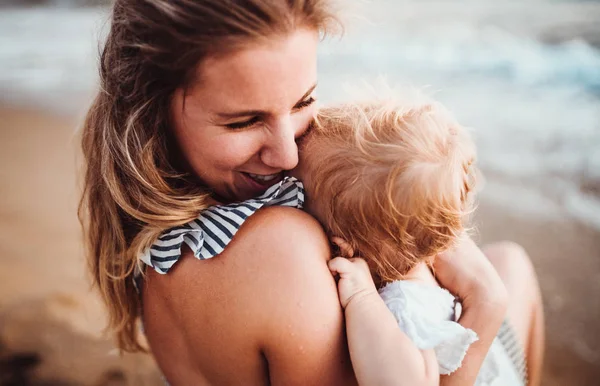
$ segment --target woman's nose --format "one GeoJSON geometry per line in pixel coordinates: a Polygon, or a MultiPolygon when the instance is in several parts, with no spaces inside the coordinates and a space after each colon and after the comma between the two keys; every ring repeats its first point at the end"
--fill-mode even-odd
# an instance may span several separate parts
{"type": "Polygon", "coordinates": [[[277,125],[271,127],[269,137],[261,153],[261,161],[268,166],[274,169],[286,170],[290,170],[296,167],[298,163],[298,150],[296,142],[297,131],[301,131],[295,127],[292,119],[288,118],[277,123],[277,125]]]}

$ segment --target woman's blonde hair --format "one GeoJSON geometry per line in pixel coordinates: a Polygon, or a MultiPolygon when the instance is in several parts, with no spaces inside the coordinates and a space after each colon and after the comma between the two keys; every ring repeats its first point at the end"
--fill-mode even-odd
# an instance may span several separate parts
{"type": "Polygon", "coordinates": [[[307,202],[329,233],[344,238],[368,262],[378,283],[384,283],[402,278],[416,263],[425,261],[451,246],[464,229],[466,217],[473,210],[470,195],[475,183],[475,147],[467,132],[442,105],[426,98],[410,102],[390,98],[366,103],[351,103],[321,109],[315,126],[304,142],[301,151],[301,162],[305,163],[304,170],[309,176],[306,182],[307,202]]]}
{"type": "Polygon", "coordinates": [[[129,351],[144,350],[138,339],[137,318],[140,313],[140,297],[135,289],[132,278],[139,251],[148,245],[165,229],[183,224],[195,218],[208,203],[208,190],[178,166],[178,152],[171,137],[169,117],[170,98],[176,89],[184,88],[192,82],[198,63],[208,56],[223,54],[277,35],[289,34],[298,28],[313,28],[323,34],[336,21],[326,0],[116,0],[112,13],[110,30],[100,59],[100,89],[87,115],[83,128],[82,146],[86,171],[79,214],[84,230],[90,270],[109,311],[109,328],[116,332],[119,348],[129,351]]]}

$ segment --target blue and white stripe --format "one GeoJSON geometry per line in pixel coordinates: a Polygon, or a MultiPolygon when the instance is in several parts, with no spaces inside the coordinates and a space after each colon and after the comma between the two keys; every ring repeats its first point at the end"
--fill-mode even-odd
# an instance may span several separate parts
{"type": "Polygon", "coordinates": [[[193,251],[195,257],[203,260],[211,258],[221,253],[232,239],[247,218],[263,207],[274,206],[284,206],[302,208],[304,203],[304,189],[302,183],[293,177],[285,177],[282,181],[269,188],[264,194],[257,198],[238,203],[210,207],[205,210],[194,220],[184,225],[167,230],[147,249],[139,256],[140,260],[162,274],[166,274],[181,256],[181,249],[184,243],[193,251]]]}

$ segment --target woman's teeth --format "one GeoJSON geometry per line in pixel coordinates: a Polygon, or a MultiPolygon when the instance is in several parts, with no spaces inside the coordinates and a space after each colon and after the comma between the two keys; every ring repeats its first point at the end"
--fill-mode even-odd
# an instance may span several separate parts
{"type": "Polygon", "coordinates": [[[247,174],[253,179],[259,182],[268,182],[273,180],[279,176],[281,174],[279,173],[278,173],[270,175],[260,175],[249,173],[247,174]]]}

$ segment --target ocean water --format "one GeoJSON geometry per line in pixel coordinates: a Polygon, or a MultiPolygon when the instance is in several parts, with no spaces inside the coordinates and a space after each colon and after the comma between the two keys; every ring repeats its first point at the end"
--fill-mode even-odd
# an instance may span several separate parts
{"type": "MultiPolygon", "coordinates": [[[[408,85],[423,88],[450,107],[462,123],[471,128],[478,144],[479,163],[487,179],[481,198],[526,215],[557,220],[574,217],[600,229],[600,3],[589,1],[520,1],[516,2],[480,1],[375,0],[353,2],[344,11],[345,34],[343,38],[329,38],[321,45],[319,63],[319,95],[324,102],[344,100],[346,86],[383,75],[391,85],[408,85]]],[[[96,87],[96,70],[99,43],[107,26],[108,10],[101,7],[74,7],[75,2],[63,0],[38,8],[0,8],[0,97],[3,103],[30,105],[82,115],[96,87]]]]}

